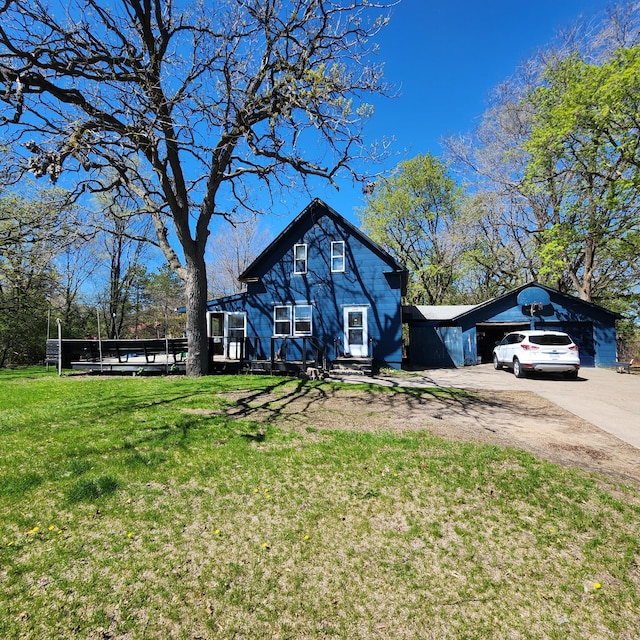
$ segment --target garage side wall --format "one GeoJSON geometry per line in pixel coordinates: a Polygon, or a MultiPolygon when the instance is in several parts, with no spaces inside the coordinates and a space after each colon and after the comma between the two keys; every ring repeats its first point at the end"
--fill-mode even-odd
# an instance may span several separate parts
{"type": "Polygon", "coordinates": [[[413,323],[409,325],[409,343],[410,347],[409,360],[412,366],[419,368],[446,368],[463,366],[465,362],[465,356],[463,351],[462,328],[457,326],[440,326],[436,323],[413,323]]]}

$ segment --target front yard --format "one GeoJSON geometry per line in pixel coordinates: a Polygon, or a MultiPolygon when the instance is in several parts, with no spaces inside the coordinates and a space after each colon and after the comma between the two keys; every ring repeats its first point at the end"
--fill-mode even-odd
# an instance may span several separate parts
{"type": "Polygon", "coordinates": [[[422,638],[637,638],[640,634],[640,501],[637,483],[560,467],[520,449],[503,447],[473,434],[474,414],[503,416],[497,399],[446,390],[385,390],[268,377],[150,378],[87,378],[0,371],[0,636],[8,638],[422,638]]]}

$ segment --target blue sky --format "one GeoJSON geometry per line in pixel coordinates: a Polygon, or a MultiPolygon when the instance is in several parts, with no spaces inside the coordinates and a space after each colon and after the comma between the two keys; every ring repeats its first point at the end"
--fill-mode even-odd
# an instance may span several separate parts
{"type": "MultiPolygon", "coordinates": [[[[604,0],[403,0],[392,12],[390,24],[378,38],[380,59],[385,62],[385,78],[399,89],[400,97],[376,102],[376,111],[365,131],[368,142],[390,136],[395,138],[394,154],[383,167],[388,170],[403,160],[425,152],[441,154],[440,140],[445,136],[469,132],[487,107],[490,92],[513,73],[520,64],[550,42],[559,30],[572,24],[581,16],[591,18],[601,14],[610,3],[604,0]]],[[[353,209],[364,205],[360,188],[352,186],[350,178],[340,181],[340,191],[330,188],[321,188],[313,195],[321,198],[352,222],[359,224],[353,209]]],[[[276,235],[308,202],[308,197],[288,198],[278,213],[265,222],[276,235]]]]}

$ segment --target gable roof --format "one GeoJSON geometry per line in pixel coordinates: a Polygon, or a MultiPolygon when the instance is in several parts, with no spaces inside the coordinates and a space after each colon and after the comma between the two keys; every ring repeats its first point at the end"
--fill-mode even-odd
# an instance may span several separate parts
{"type": "MultiPolygon", "coordinates": [[[[534,281],[532,281],[509,291],[504,294],[493,298],[474,307],[469,313],[477,311],[494,304],[513,295],[517,295],[522,291],[529,288],[536,287],[545,291],[550,295],[567,299],[593,309],[610,315],[616,318],[622,318],[620,314],[607,309],[595,303],[589,302],[581,299],[576,296],[565,293],[534,281]]],[[[466,313],[462,313],[459,317],[466,315],[466,313]]]]}
{"type": "Polygon", "coordinates": [[[239,281],[249,281],[258,278],[263,272],[263,266],[274,252],[278,251],[283,244],[287,242],[293,244],[295,239],[299,238],[301,229],[305,227],[309,218],[312,222],[326,214],[340,225],[348,229],[349,233],[356,238],[389,265],[390,271],[406,274],[408,270],[390,254],[348,221],[341,215],[319,198],[315,198],[302,211],[258,256],[239,276],[239,281]]]}
{"type": "Polygon", "coordinates": [[[408,316],[415,320],[456,321],[468,315],[489,307],[509,297],[520,294],[525,289],[536,287],[545,291],[550,295],[559,296],[581,304],[590,308],[617,318],[623,317],[619,314],[594,303],[585,301],[572,295],[564,293],[536,282],[530,282],[476,305],[458,305],[446,306],[434,305],[407,307],[408,316]]]}

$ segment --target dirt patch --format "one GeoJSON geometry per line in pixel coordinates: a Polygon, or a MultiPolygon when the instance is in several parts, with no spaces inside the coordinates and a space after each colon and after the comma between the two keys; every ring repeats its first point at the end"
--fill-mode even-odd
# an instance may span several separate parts
{"type": "Polygon", "coordinates": [[[478,441],[528,450],[538,456],[567,467],[575,467],[620,479],[640,482],[640,450],[624,442],[531,392],[513,391],[481,391],[466,395],[435,396],[425,392],[385,393],[345,389],[327,390],[326,386],[304,386],[284,395],[245,393],[240,392],[227,395],[234,403],[227,414],[260,422],[275,422],[284,427],[306,432],[317,430],[346,430],[403,432],[409,430],[427,430],[446,439],[478,441]]]}

